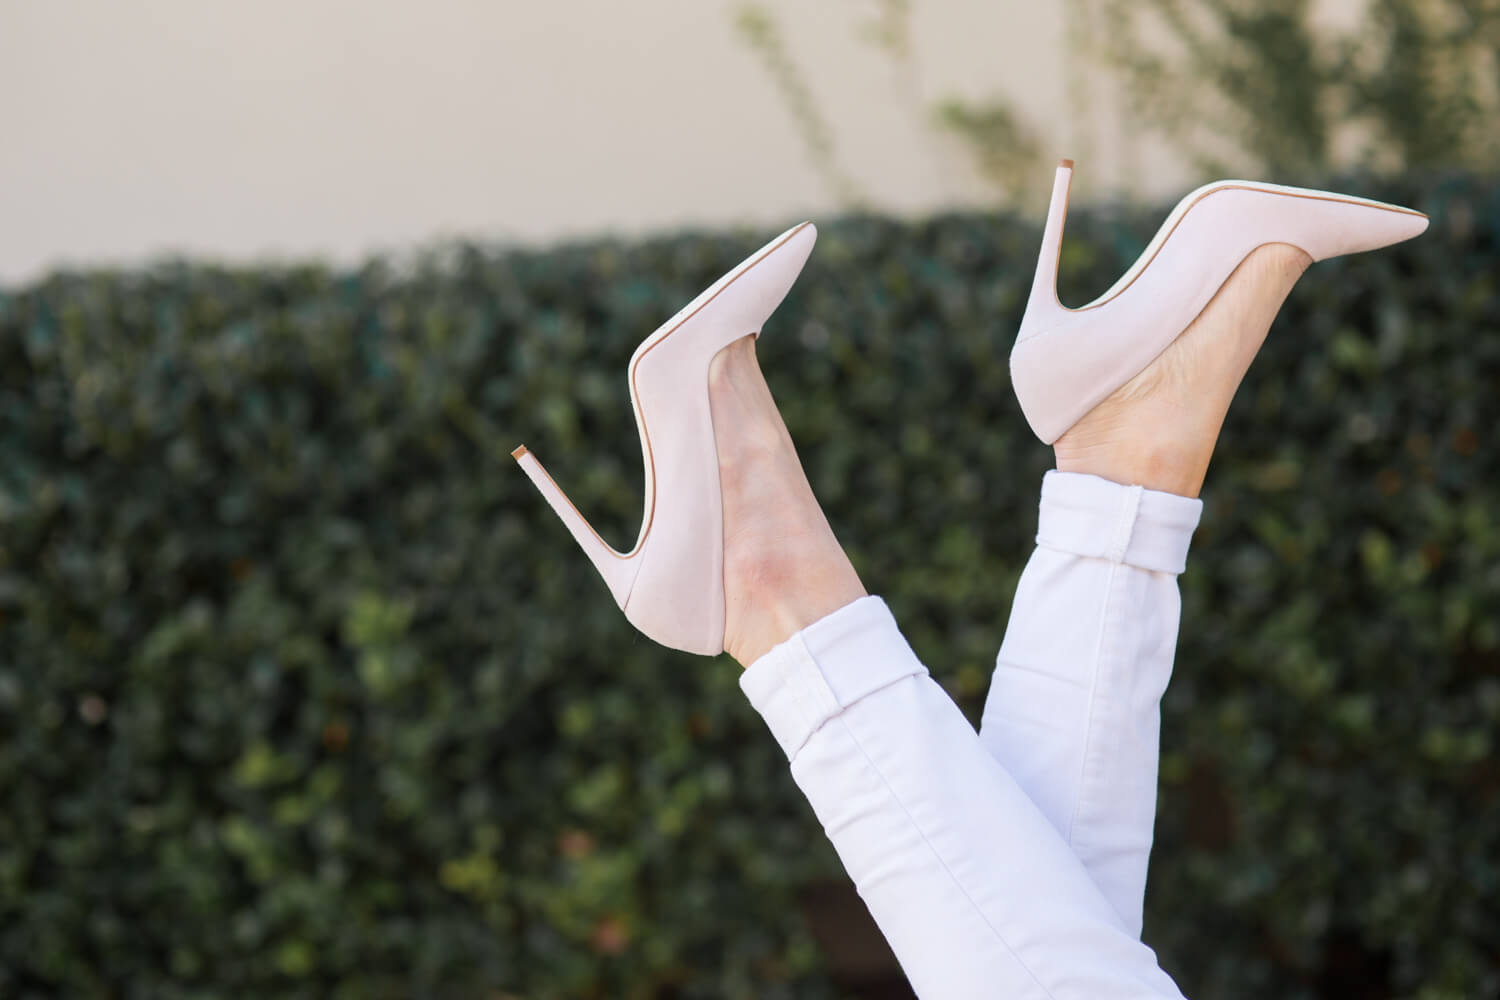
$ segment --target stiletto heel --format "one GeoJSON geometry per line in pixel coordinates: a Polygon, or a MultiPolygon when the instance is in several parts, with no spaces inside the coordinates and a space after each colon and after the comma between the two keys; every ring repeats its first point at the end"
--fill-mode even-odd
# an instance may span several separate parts
{"type": "Polygon", "coordinates": [[[604,542],[537,460],[525,446],[513,450],[512,455],[568,529],[605,581],[617,604],[623,605],[630,591],[638,564],[634,556],[620,553],[604,542]]]}
{"type": "Polygon", "coordinates": [[[604,579],[617,604],[642,633],[666,646],[711,656],[723,651],[724,617],[722,498],[707,383],[710,362],[719,351],[744,335],[759,335],[763,324],[787,294],[806,261],[817,234],[811,223],[803,223],[778,237],[720,279],[649,336],[634,352],[628,370],[628,381],[643,453],[645,500],[642,526],[634,549],[624,554],[607,545],[524,445],[512,453],[604,579]]]}
{"type": "Polygon", "coordinates": [[[1043,239],[1027,308],[1027,316],[1035,308],[1045,308],[1048,303],[1055,303],[1061,241],[1065,222],[1072,174],[1074,165],[1072,160],[1066,159],[1060,161],[1055,176],[1054,187],[1043,231],[1043,239]]]}
{"type": "Polygon", "coordinates": [[[1235,180],[1221,181],[1201,187],[1182,200],[1132,267],[1102,296],[1077,310],[1063,307],[1056,296],[1056,276],[1073,163],[1063,159],[1058,169],[1031,294],[1010,359],[1013,387],[1031,428],[1044,443],[1052,444],[1091,409],[1148,366],[1200,314],[1244,259],[1261,246],[1279,242],[1299,248],[1315,261],[1390,245],[1415,237],[1427,228],[1428,217],[1411,209],[1335,193],[1235,180]]]}

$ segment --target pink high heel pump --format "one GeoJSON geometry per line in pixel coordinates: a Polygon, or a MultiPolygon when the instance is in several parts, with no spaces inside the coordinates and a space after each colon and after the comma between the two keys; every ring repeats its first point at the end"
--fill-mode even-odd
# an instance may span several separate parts
{"type": "Polygon", "coordinates": [[[1390,245],[1415,237],[1427,229],[1428,217],[1411,209],[1335,193],[1237,180],[1218,181],[1195,190],[1179,203],[1135,264],[1101,297],[1077,310],[1061,306],[1056,294],[1057,266],[1073,163],[1063,159],[1058,168],[1032,291],[1010,359],[1013,387],[1030,426],[1043,443],[1052,444],[1091,409],[1148,366],[1195,319],[1245,258],[1262,245],[1282,242],[1301,249],[1315,261],[1390,245]]]}
{"type": "Polygon", "coordinates": [[[629,362],[628,381],[643,453],[645,496],[643,521],[635,547],[623,554],[605,543],[524,445],[512,453],[599,572],[627,619],[649,638],[670,647],[707,656],[722,652],[725,622],[722,505],[718,462],[707,387],[709,364],[719,351],[744,335],[757,334],[800,274],[816,239],[816,228],[807,222],[783,233],[712,285],[642,342],[629,362]]]}

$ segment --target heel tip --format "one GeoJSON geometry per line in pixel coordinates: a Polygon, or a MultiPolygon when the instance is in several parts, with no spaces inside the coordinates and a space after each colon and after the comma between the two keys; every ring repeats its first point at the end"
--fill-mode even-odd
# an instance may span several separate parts
{"type": "Polygon", "coordinates": [[[511,457],[518,461],[529,453],[525,445],[519,446],[511,452],[511,457]]]}
{"type": "Polygon", "coordinates": [[[1060,160],[1058,164],[1059,168],[1074,169],[1074,160],[1065,158],[1060,160]]]}

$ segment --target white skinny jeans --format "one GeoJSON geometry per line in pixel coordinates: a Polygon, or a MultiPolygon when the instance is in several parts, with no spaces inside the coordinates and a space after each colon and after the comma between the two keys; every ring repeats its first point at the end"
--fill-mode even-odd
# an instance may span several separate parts
{"type": "Polygon", "coordinates": [[[1202,505],[1194,500],[1054,471],[1044,479],[1037,547],[1021,579],[979,735],[918,661],[879,597],[862,598],[790,637],[747,668],[740,684],[789,757],[795,777],[918,994],[924,1000],[1180,998],[1180,993],[1139,937],[1146,868],[1154,821],[1160,698],[1169,678],[1181,605],[1176,585],[1202,505]]]}

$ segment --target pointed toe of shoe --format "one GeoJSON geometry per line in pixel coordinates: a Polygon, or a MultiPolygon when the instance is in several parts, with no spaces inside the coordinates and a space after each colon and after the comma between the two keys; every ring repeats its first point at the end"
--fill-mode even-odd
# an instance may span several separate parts
{"type": "Polygon", "coordinates": [[[1400,243],[1420,235],[1426,231],[1430,223],[1428,216],[1417,211],[1399,206],[1388,206],[1373,212],[1368,224],[1368,249],[1375,249],[1400,243]]]}
{"type": "Polygon", "coordinates": [[[1407,219],[1403,233],[1398,240],[1412,239],[1422,234],[1429,228],[1430,218],[1424,214],[1414,214],[1407,219]]]}
{"type": "Polygon", "coordinates": [[[783,232],[754,255],[742,266],[743,274],[726,292],[720,304],[724,314],[734,318],[727,320],[730,327],[758,335],[761,327],[788,294],[804,267],[816,242],[817,228],[809,221],[783,232]]]}
{"type": "Polygon", "coordinates": [[[1327,221],[1329,226],[1310,241],[1314,248],[1304,247],[1315,259],[1322,260],[1346,254],[1376,250],[1409,240],[1424,233],[1429,225],[1429,218],[1422,213],[1399,206],[1367,202],[1347,202],[1333,206],[1327,221]]]}
{"type": "Polygon", "coordinates": [[[772,249],[759,265],[766,271],[761,280],[778,301],[786,295],[804,267],[809,258],[817,238],[817,227],[811,222],[805,222],[788,230],[772,242],[772,249]]]}
{"type": "Polygon", "coordinates": [[[805,261],[816,240],[818,232],[815,224],[810,221],[805,221],[789,230],[787,234],[790,238],[789,242],[794,242],[799,247],[805,261]]]}

